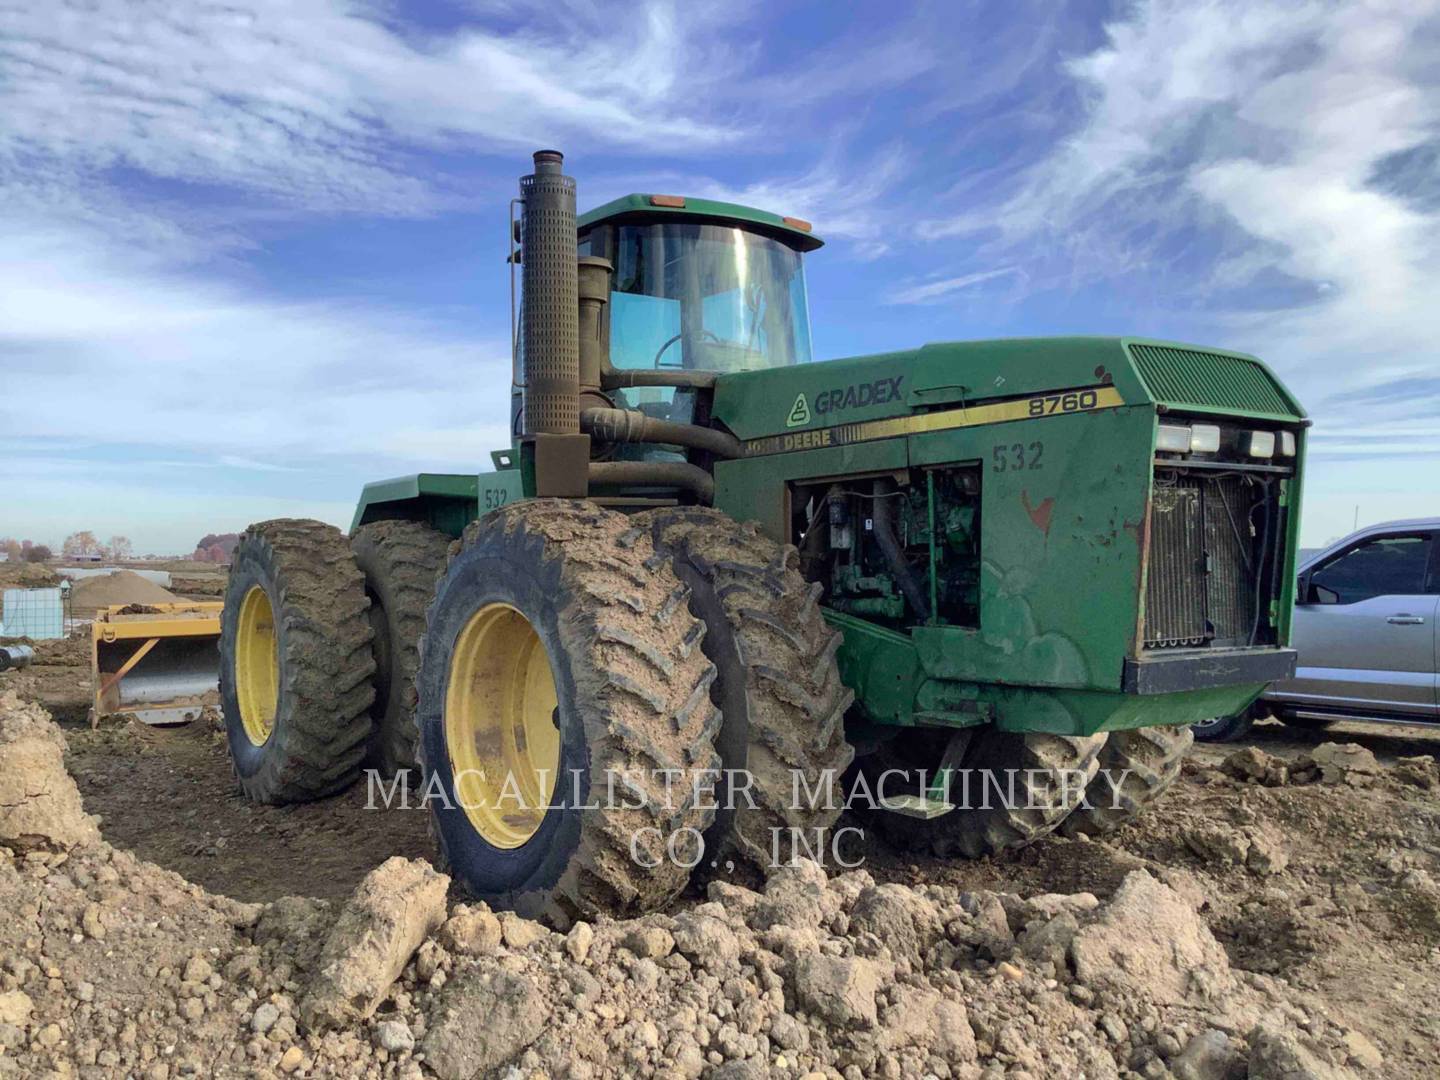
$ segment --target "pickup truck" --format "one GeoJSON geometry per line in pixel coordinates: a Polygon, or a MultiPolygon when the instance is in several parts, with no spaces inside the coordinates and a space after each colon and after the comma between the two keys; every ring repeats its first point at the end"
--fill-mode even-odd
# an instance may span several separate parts
{"type": "Polygon", "coordinates": [[[1383,523],[1364,528],[1301,561],[1291,641],[1299,653],[1295,678],[1272,684],[1246,712],[1193,725],[1197,740],[1227,741],[1243,737],[1255,719],[1269,714],[1294,727],[1321,728],[1337,720],[1440,726],[1440,633],[1440,517],[1383,523]]]}

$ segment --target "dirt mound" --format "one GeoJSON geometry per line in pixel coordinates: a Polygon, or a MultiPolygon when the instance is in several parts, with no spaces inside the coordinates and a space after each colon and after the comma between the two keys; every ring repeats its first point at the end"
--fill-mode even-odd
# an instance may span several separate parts
{"type": "MultiPolygon", "coordinates": [[[[1412,1003],[1440,997],[1440,865],[1432,838],[1439,818],[1433,760],[1313,747],[1309,753],[1222,769],[1220,753],[1190,766],[1166,803],[1102,841],[1053,839],[1008,859],[920,863],[874,848],[870,868],[829,876],[810,862],[781,869],[759,893],[722,881],[666,913],[553,928],[444,896],[444,879],[423,860],[390,859],[331,900],[287,896],[253,905],[218,896],[93,838],[36,846],[0,841],[0,1074],[465,1077],[922,1077],[990,1080],[1001,1075],[1176,1078],[1434,1076],[1434,1022],[1412,1003]]],[[[235,798],[220,746],[200,724],[181,735],[131,725],[68,733],[87,800],[127,830],[188,831],[187,868],[254,854],[240,869],[273,892],[294,859],[340,847],[389,855],[388,823],[416,824],[405,811],[339,813],[343,798],[295,808],[252,808],[235,798]],[[116,783],[96,781],[102,763],[116,783]],[[217,821],[234,834],[208,836],[217,821]]],[[[10,696],[1,698],[0,748],[39,739],[56,752],[57,730],[10,696]]]]}
{"type": "Polygon", "coordinates": [[[140,604],[145,605],[175,602],[177,598],[175,594],[130,570],[119,570],[109,574],[86,578],[76,583],[71,589],[70,600],[73,616],[81,618],[91,618],[98,609],[114,605],[140,604]]]}
{"type": "Polygon", "coordinates": [[[83,811],[79,791],[63,764],[64,738],[41,706],[21,702],[13,691],[0,692],[0,842],[17,852],[63,851],[77,844],[98,842],[100,835],[95,822],[83,811]]]}
{"type": "Polygon", "coordinates": [[[4,639],[31,644],[35,651],[34,661],[28,667],[0,672],[0,690],[12,690],[20,699],[40,704],[58,721],[65,723],[83,722],[89,711],[93,693],[89,671],[91,639],[87,628],[72,634],[69,638],[31,642],[27,639],[4,639]]]}
{"type": "Polygon", "coordinates": [[[0,564],[0,588],[21,588],[25,589],[53,587],[60,584],[61,578],[52,568],[44,564],[23,562],[12,560],[0,564]]]}
{"type": "Polygon", "coordinates": [[[724,883],[712,884],[709,901],[678,914],[574,925],[564,934],[482,905],[457,905],[444,924],[443,879],[423,864],[392,860],[373,872],[344,906],[298,898],[251,906],[215,896],[103,843],[60,854],[15,855],[0,847],[0,903],[16,916],[0,928],[7,963],[0,999],[0,1045],[26,1076],[75,1064],[128,1073],[230,1076],[269,1072],[455,1078],[498,1075],[743,1077],[776,1075],[981,1077],[1019,1070],[1034,1076],[1169,1076],[1215,1077],[1299,1061],[1325,1064],[1331,1077],[1374,1063],[1375,1047],[1362,1037],[1299,1007],[1300,997],[1277,980],[1235,978],[1188,900],[1140,871],[1109,901],[1051,895],[1030,900],[932,887],[877,886],[863,870],[828,879],[811,863],[782,869],[762,894],[724,883]],[[1018,936],[989,916],[1007,905],[1024,924],[1018,936]],[[1132,966],[1120,983],[1109,960],[1119,946],[1132,966]],[[319,1007],[341,984],[347,999],[338,1013],[319,1007]],[[1188,968],[1198,955],[1213,982],[1201,987],[1188,968]],[[1165,917],[1146,921],[1145,905],[1155,905],[1165,917]],[[1087,934],[1110,943],[1092,949],[1087,934]]]}
{"type": "Polygon", "coordinates": [[[172,572],[171,583],[172,590],[188,597],[212,597],[219,598],[224,596],[228,579],[227,573],[223,570],[207,574],[181,574],[172,572]]]}
{"type": "Polygon", "coordinates": [[[34,663],[38,666],[63,667],[88,667],[90,658],[91,638],[87,628],[73,632],[66,638],[35,642],[36,653],[34,663]]]}

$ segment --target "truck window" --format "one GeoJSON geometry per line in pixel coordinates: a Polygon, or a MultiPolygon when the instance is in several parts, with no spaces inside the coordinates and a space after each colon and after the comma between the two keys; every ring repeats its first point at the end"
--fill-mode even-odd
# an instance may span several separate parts
{"type": "Polygon", "coordinates": [[[1429,536],[1391,536],[1371,539],[1348,551],[1310,574],[1310,594],[1306,599],[1311,603],[1349,604],[1384,595],[1418,595],[1424,592],[1430,545],[1429,536]]]}

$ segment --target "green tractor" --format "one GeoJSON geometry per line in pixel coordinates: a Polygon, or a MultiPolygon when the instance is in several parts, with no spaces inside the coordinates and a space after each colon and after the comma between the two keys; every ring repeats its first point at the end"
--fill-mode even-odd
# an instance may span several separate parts
{"type": "Polygon", "coordinates": [[[672,899],[697,874],[755,875],[797,853],[827,852],[841,809],[862,790],[892,841],[968,858],[1019,847],[1053,831],[1100,834],[1136,816],[1176,778],[1196,720],[1237,713],[1296,664],[1288,643],[1306,419],[1295,399],[1254,356],[1133,338],[1061,338],[939,343],[904,351],[813,364],[802,256],[822,246],[807,222],[727,203],[665,195],[630,195],[579,216],[559,152],[541,151],[521,185],[510,262],[522,285],[514,338],[513,442],[479,475],[424,474],[366,485],[350,535],[316,521],[278,520],[251,526],[236,551],[222,624],[222,700],[234,766],[244,794],[263,803],[310,799],[398,771],[428,805],[443,861],[467,891],[498,904],[559,919],[649,910],[672,899]]]}

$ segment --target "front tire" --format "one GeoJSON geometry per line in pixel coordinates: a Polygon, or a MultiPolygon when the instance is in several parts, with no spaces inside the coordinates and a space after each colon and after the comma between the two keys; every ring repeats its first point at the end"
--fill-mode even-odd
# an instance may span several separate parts
{"type": "Polygon", "coordinates": [[[230,571],[221,623],[220,694],[231,760],[242,792],[257,803],[279,804],[313,800],[345,789],[358,777],[371,729],[369,710],[373,700],[371,635],[362,577],[343,534],[332,526],[313,520],[279,519],[250,526],[238,541],[230,571]]]}
{"type": "Polygon", "coordinates": [[[688,611],[689,592],[654,549],[648,533],[621,515],[581,501],[539,499],[504,507],[469,525],[429,608],[417,682],[421,762],[427,790],[441,793],[430,805],[442,857],[465,890],[496,905],[561,924],[602,914],[632,915],[663,906],[685,886],[714,813],[714,799],[693,794],[712,779],[719,760],[712,745],[719,719],[708,693],[716,672],[700,647],[705,628],[688,611]]]}
{"type": "Polygon", "coordinates": [[[1157,801],[1179,778],[1184,757],[1195,740],[1189,727],[1143,727],[1111,733],[1100,753],[1100,769],[1085,791],[1085,802],[1064,820],[1061,829],[1066,836],[1102,836],[1135,819],[1157,801]]]}

